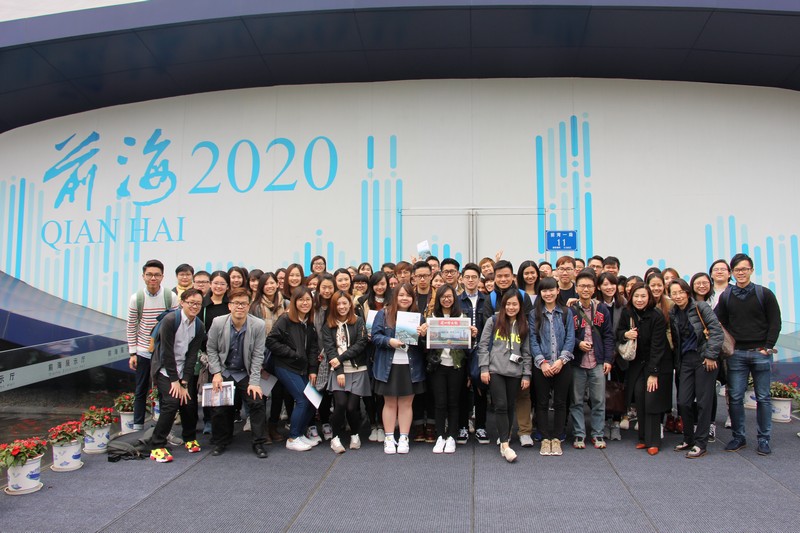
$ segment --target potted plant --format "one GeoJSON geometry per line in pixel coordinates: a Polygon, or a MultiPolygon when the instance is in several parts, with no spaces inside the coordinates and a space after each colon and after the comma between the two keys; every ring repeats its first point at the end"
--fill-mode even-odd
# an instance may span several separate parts
{"type": "Polygon", "coordinates": [[[120,418],[121,434],[129,433],[134,431],[134,417],[133,413],[134,409],[134,393],[130,392],[126,392],[119,395],[114,401],[114,407],[119,414],[120,418]]]}
{"type": "Polygon", "coordinates": [[[47,447],[47,441],[38,437],[33,437],[26,439],[19,439],[7,444],[0,444],[0,465],[7,468],[8,487],[4,490],[8,494],[25,494],[38,491],[44,485],[39,481],[40,477],[41,458],[47,447]]]}
{"type": "Polygon", "coordinates": [[[775,422],[787,423],[791,422],[792,403],[794,399],[800,398],[800,391],[798,391],[796,382],[784,383],[775,381],[770,384],[770,395],[772,399],[772,420],[775,422]]]}
{"type": "Polygon", "coordinates": [[[81,415],[81,423],[85,431],[84,440],[85,445],[84,449],[85,453],[93,454],[106,452],[108,443],[110,439],[110,428],[111,424],[117,422],[118,418],[113,416],[113,408],[91,406],[81,415]]]}
{"type": "Polygon", "coordinates": [[[60,424],[49,429],[48,434],[48,440],[52,444],[53,458],[53,463],[50,469],[57,472],[62,472],[75,470],[84,465],[81,459],[81,443],[84,433],[81,421],[75,420],[60,424]]]}

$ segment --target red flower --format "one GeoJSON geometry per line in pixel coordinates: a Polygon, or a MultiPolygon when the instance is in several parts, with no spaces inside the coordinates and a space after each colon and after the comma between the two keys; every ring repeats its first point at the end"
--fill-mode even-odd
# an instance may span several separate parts
{"type": "Polygon", "coordinates": [[[113,420],[114,424],[115,423],[119,422],[119,418],[117,417],[116,416],[113,420]]]}
{"type": "Polygon", "coordinates": [[[15,446],[12,450],[10,455],[15,456],[19,454],[20,452],[21,451],[19,446],[15,446]]]}
{"type": "Polygon", "coordinates": [[[130,395],[125,395],[125,397],[123,397],[127,400],[130,400],[130,395]]]}
{"type": "Polygon", "coordinates": [[[97,407],[93,405],[91,406],[90,406],[89,410],[92,411],[94,411],[96,408],[97,407]]]}

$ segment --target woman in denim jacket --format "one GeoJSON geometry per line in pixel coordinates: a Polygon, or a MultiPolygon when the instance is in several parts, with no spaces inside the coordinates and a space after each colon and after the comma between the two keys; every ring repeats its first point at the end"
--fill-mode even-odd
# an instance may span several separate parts
{"type": "Polygon", "coordinates": [[[560,436],[565,427],[567,412],[567,399],[570,391],[572,376],[572,366],[568,364],[572,359],[575,340],[574,328],[565,326],[573,324],[572,311],[557,302],[559,290],[556,278],[545,278],[539,281],[538,296],[529,317],[529,335],[534,367],[532,377],[536,400],[535,414],[538,428],[543,437],[540,450],[541,455],[562,455],[560,436]],[[554,414],[552,426],[548,423],[548,405],[551,390],[553,394],[553,404],[554,414]]]}

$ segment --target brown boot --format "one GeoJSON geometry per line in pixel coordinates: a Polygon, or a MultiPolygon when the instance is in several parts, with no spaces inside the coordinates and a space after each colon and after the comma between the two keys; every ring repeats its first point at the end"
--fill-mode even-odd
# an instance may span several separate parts
{"type": "Polygon", "coordinates": [[[268,438],[273,442],[280,442],[284,440],[284,436],[279,432],[277,428],[277,424],[268,421],[268,438]]]}

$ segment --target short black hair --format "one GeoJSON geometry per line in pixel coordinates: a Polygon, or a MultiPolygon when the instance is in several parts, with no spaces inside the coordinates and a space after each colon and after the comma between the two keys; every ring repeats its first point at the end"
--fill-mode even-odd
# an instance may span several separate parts
{"type": "Polygon", "coordinates": [[[204,270],[201,270],[194,273],[194,277],[200,276],[204,275],[210,279],[210,273],[204,270]]]}
{"type": "Polygon", "coordinates": [[[151,259],[146,262],[142,268],[142,272],[144,273],[145,272],[147,268],[158,268],[162,273],[163,275],[164,270],[164,266],[162,262],[159,260],[155,259],[151,259]]]}
{"type": "Polygon", "coordinates": [[[451,265],[455,266],[456,270],[460,270],[460,264],[456,259],[447,257],[449,258],[447,258],[443,259],[440,264],[441,269],[442,268],[447,265],[451,265]]]}
{"type": "Polygon", "coordinates": [[[608,256],[603,259],[603,265],[606,266],[616,266],[618,269],[620,266],[620,262],[618,258],[614,256],[608,256]]]}
{"type": "Polygon", "coordinates": [[[744,253],[736,253],[731,259],[729,264],[731,271],[735,268],[737,264],[743,261],[747,261],[752,269],[753,265],[754,266],[752,258],[748,255],[744,253]]]}
{"type": "Polygon", "coordinates": [[[494,266],[494,271],[497,272],[498,270],[507,268],[511,270],[513,276],[514,271],[512,263],[509,261],[501,259],[501,260],[497,261],[494,266]]]}
{"type": "Polygon", "coordinates": [[[425,261],[417,261],[413,266],[412,273],[416,273],[417,270],[421,268],[426,268],[430,270],[431,266],[425,261]]]}
{"type": "Polygon", "coordinates": [[[480,277],[481,273],[480,267],[476,264],[471,262],[466,264],[465,264],[462,270],[462,274],[464,274],[467,270],[471,270],[475,272],[476,272],[480,277]]]}
{"type": "Polygon", "coordinates": [[[434,261],[438,264],[440,265],[440,260],[435,256],[431,255],[425,259],[425,262],[434,261]]]}
{"type": "Polygon", "coordinates": [[[194,268],[190,265],[186,263],[182,263],[176,268],[175,273],[176,275],[183,272],[190,272],[193,276],[194,274],[194,268]]]}
{"type": "Polygon", "coordinates": [[[596,286],[597,284],[597,279],[596,274],[593,269],[589,268],[583,268],[577,275],[575,279],[576,284],[582,279],[591,279],[596,286]]]}

